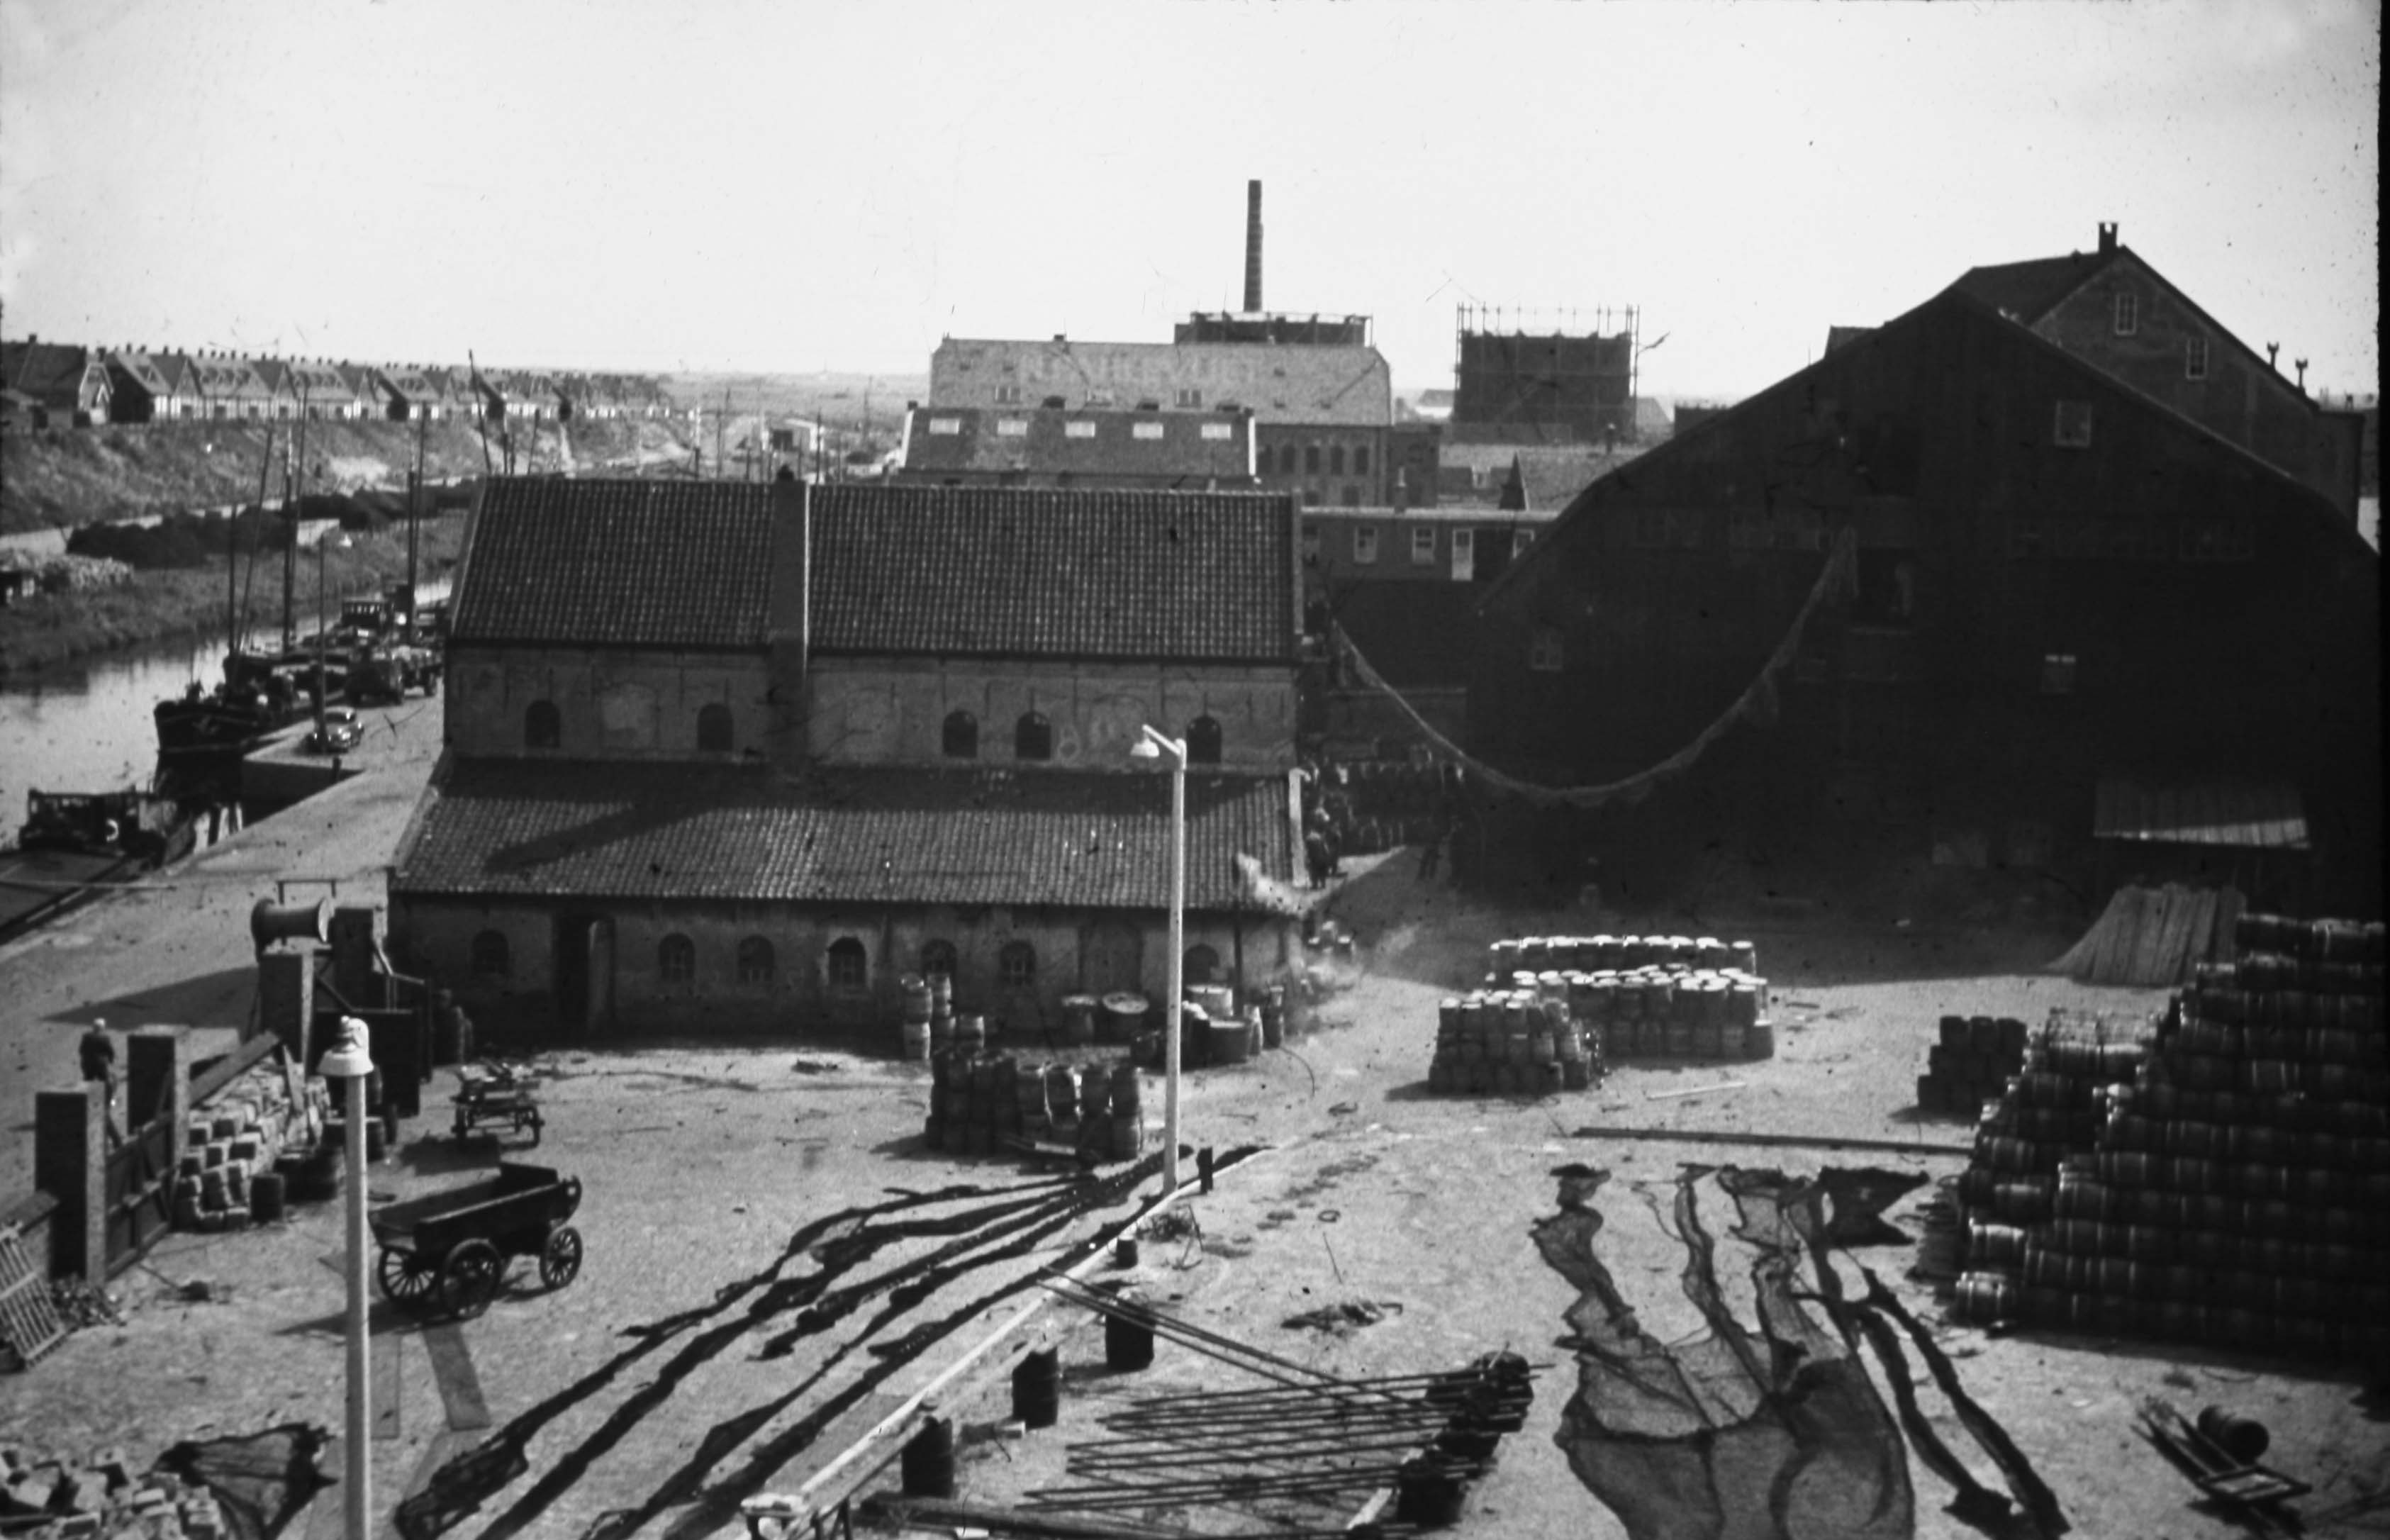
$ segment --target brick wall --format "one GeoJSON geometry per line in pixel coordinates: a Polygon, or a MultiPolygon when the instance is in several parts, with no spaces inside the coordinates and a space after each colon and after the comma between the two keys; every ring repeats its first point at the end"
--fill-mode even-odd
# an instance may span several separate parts
{"type": "Polygon", "coordinates": [[[534,701],[546,700],[557,708],[561,734],[556,753],[575,758],[696,758],[699,712],[718,703],[730,711],[732,750],[726,759],[765,748],[769,676],[765,656],[573,648],[494,648],[465,647],[452,650],[447,666],[446,728],[448,746],[457,753],[516,758],[525,756],[526,713],[534,701]]]}

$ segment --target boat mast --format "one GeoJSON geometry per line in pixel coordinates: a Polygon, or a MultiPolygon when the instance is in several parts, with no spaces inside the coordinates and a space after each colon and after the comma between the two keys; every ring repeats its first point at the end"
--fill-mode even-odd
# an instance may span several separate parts
{"type": "Polygon", "coordinates": [[[285,547],[281,637],[281,650],[287,656],[295,647],[295,553],[297,548],[299,518],[293,481],[293,442],[287,439],[285,448],[284,481],[285,547]]]}
{"type": "Polygon", "coordinates": [[[419,510],[423,490],[428,417],[418,415],[416,460],[409,485],[406,594],[405,609],[407,631],[411,636],[414,630],[418,586],[419,510]]]}
{"type": "MultiPolygon", "coordinates": [[[[229,684],[233,655],[241,649],[242,615],[239,598],[238,522],[244,510],[237,508],[227,520],[227,647],[226,675],[229,684]]],[[[271,466],[273,430],[269,419],[267,426],[265,445],[261,459],[260,488],[256,505],[262,515],[267,494],[271,466]]]]}

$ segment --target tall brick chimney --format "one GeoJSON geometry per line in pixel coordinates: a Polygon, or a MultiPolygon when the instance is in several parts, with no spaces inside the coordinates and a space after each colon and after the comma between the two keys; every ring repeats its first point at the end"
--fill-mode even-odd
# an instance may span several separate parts
{"type": "Polygon", "coordinates": [[[1259,314],[1263,309],[1262,257],[1263,246],[1262,200],[1262,182],[1254,178],[1248,183],[1248,208],[1243,311],[1248,314],[1259,314]]]}
{"type": "Polygon", "coordinates": [[[2118,225],[2114,222],[2101,222],[2098,226],[2099,237],[2098,247],[2099,253],[2104,256],[2114,252],[2117,245],[2118,225]]]}

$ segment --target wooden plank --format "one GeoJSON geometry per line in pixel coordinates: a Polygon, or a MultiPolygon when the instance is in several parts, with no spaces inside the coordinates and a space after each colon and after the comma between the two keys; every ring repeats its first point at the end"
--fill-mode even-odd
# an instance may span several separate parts
{"type": "Polygon", "coordinates": [[[491,1418],[463,1331],[456,1323],[444,1322],[427,1327],[421,1335],[430,1357],[434,1379],[443,1400],[448,1429],[455,1432],[481,1430],[491,1427],[491,1418]]]}

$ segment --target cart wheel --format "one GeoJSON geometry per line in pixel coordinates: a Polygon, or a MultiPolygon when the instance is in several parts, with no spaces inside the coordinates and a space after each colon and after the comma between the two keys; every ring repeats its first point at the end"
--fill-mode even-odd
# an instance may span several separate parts
{"type": "Polygon", "coordinates": [[[495,1245],[484,1239],[469,1239],[458,1244],[449,1253],[441,1270],[438,1288],[441,1304],[457,1319],[472,1319],[483,1313],[496,1293],[504,1272],[504,1260],[495,1245]]]}
{"type": "Polygon", "coordinates": [[[431,1293],[439,1278],[439,1268],[430,1261],[412,1251],[384,1249],[380,1251],[378,1264],[378,1277],[381,1291],[389,1300],[401,1304],[418,1305],[431,1293]]]}
{"type": "Polygon", "coordinates": [[[549,1237],[540,1257],[539,1270],[542,1282],[548,1290],[559,1290],[571,1284],[576,1277],[582,1263],[584,1251],[583,1238],[576,1228],[569,1225],[559,1226],[549,1237]]]}

